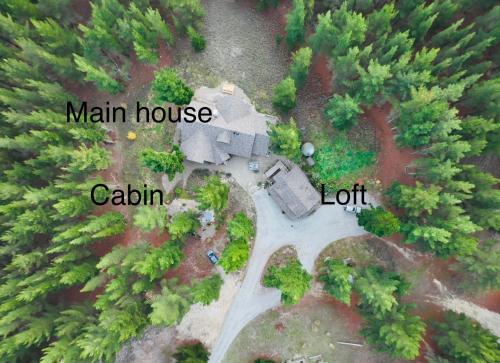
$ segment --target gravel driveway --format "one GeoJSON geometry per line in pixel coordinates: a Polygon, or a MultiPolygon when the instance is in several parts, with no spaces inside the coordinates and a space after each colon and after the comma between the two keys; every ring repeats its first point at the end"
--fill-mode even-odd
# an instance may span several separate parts
{"type": "Polygon", "coordinates": [[[252,194],[257,214],[257,232],[256,239],[244,280],[227,314],[219,336],[211,354],[210,362],[217,363],[222,361],[225,353],[240,331],[252,320],[264,312],[280,304],[280,290],[265,288],[259,283],[269,257],[277,250],[286,245],[292,245],[296,248],[300,261],[308,271],[312,272],[315,260],[322,250],[333,241],[350,236],[357,236],[366,233],[363,229],[359,227],[355,216],[346,214],[341,206],[333,205],[323,206],[312,215],[298,221],[291,221],[283,214],[274,201],[270,198],[265,190],[258,190],[252,194]]]}

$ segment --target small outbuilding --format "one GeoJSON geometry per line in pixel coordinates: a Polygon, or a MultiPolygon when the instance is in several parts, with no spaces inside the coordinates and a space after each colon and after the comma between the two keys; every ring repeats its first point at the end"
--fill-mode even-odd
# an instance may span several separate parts
{"type": "Polygon", "coordinates": [[[298,166],[291,164],[289,165],[280,160],[264,174],[271,184],[268,189],[269,194],[276,202],[284,213],[291,219],[298,219],[309,215],[321,206],[321,196],[310,183],[306,175],[298,166]]]}

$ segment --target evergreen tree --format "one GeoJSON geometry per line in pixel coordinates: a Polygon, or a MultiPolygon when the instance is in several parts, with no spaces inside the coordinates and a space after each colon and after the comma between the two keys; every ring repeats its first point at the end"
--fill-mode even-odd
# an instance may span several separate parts
{"type": "Polygon", "coordinates": [[[139,206],[136,211],[134,215],[134,225],[143,231],[150,232],[156,229],[162,230],[166,227],[167,223],[167,209],[163,206],[156,207],[150,206],[139,206]]]}
{"type": "Polygon", "coordinates": [[[106,72],[104,68],[95,66],[90,63],[84,58],[75,54],[74,59],[78,70],[86,74],[85,80],[89,81],[94,82],[99,90],[108,92],[112,94],[117,94],[123,90],[123,86],[106,72]]]}
{"type": "Polygon", "coordinates": [[[324,261],[324,265],[320,271],[319,280],[324,283],[323,289],[338,300],[348,305],[350,305],[352,285],[354,278],[354,269],[340,260],[329,259],[324,261]]]}
{"type": "Polygon", "coordinates": [[[367,209],[363,209],[360,214],[357,215],[358,220],[358,224],[368,231],[380,237],[389,236],[395,233],[399,232],[400,224],[398,219],[395,215],[379,206],[379,207],[367,209]]]}
{"type": "Polygon", "coordinates": [[[174,178],[176,173],[182,173],[184,170],[184,163],[183,165],[184,155],[178,145],[172,145],[172,152],[166,152],[156,151],[150,148],[146,148],[140,153],[140,158],[142,165],[149,168],[154,172],[161,173],[166,173],[171,182],[174,178]]]}
{"type": "Polygon", "coordinates": [[[302,266],[298,260],[292,260],[282,267],[276,266],[270,266],[265,275],[263,281],[264,286],[269,287],[275,287],[281,290],[281,299],[284,305],[290,305],[297,304],[308,290],[310,289],[312,277],[302,266]]]}
{"type": "Polygon", "coordinates": [[[395,307],[397,306],[398,302],[396,298],[396,295],[400,281],[386,274],[379,268],[370,267],[364,269],[361,274],[356,280],[355,285],[356,290],[360,296],[363,308],[376,318],[381,318],[395,307]]]}
{"type": "Polygon", "coordinates": [[[206,178],[206,185],[198,189],[196,195],[198,201],[199,201],[201,210],[213,209],[216,211],[222,211],[227,208],[228,203],[229,191],[229,186],[216,176],[211,176],[206,178]]]}
{"type": "Polygon", "coordinates": [[[312,52],[311,48],[307,47],[302,47],[292,54],[292,63],[290,67],[290,76],[294,81],[297,88],[301,88],[304,84],[307,78],[312,59],[312,52]]]}
{"type": "Polygon", "coordinates": [[[168,232],[174,239],[183,240],[188,236],[186,235],[195,233],[200,226],[197,215],[193,212],[187,211],[189,212],[181,212],[174,214],[168,227],[168,232]]]}
{"type": "Polygon", "coordinates": [[[220,264],[226,273],[234,272],[243,268],[248,260],[250,255],[250,247],[248,243],[245,239],[234,239],[229,242],[226,246],[222,253],[220,260],[220,264]]]}
{"type": "Polygon", "coordinates": [[[227,231],[230,240],[234,240],[243,239],[248,240],[255,236],[255,229],[252,220],[247,217],[243,212],[236,213],[228,224],[227,231]]]}
{"type": "Polygon", "coordinates": [[[294,0],[292,10],[286,15],[287,21],[286,28],[286,41],[289,48],[293,48],[304,40],[305,32],[305,22],[306,12],[304,2],[304,0],[294,0]]]}
{"type": "Polygon", "coordinates": [[[200,303],[204,305],[208,305],[212,302],[218,300],[219,296],[220,289],[223,283],[223,281],[219,274],[218,274],[208,277],[194,284],[192,288],[192,298],[195,303],[200,303]]]}
{"type": "Polygon", "coordinates": [[[409,313],[409,309],[415,306],[407,305],[400,305],[387,314],[381,319],[370,317],[367,321],[365,326],[361,332],[362,335],[366,337],[368,342],[376,347],[379,351],[388,352],[392,357],[412,360],[419,356],[420,352],[420,346],[422,342],[425,331],[425,324],[420,317],[409,313]]]}
{"type": "Polygon", "coordinates": [[[481,327],[478,323],[462,314],[457,314],[447,310],[444,323],[435,323],[435,328],[437,332],[434,339],[442,352],[449,358],[460,362],[471,363],[481,362],[490,363],[497,362],[500,358],[500,345],[495,336],[485,329],[481,327]]]}
{"type": "Polygon", "coordinates": [[[500,251],[497,247],[497,241],[493,240],[489,240],[484,242],[473,254],[460,256],[458,258],[458,262],[452,266],[453,269],[464,274],[464,280],[461,286],[467,290],[497,290],[500,286],[500,251]]]}
{"type": "Polygon", "coordinates": [[[294,80],[290,77],[287,77],[275,86],[274,90],[273,102],[273,106],[279,109],[284,112],[287,112],[294,108],[296,104],[296,91],[297,91],[294,80]]]}
{"type": "Polygon", "coordinates": [[[200,343],[195,343],[197,344],[185,345],[178,348],[177,349],[173,356],[176,360],[176,362],[183,363],[204,363],[208,362],[209,354],[205,347],[200,343]]]}
{"type": "Polygon", "coordinates": [[[358,117],[362,110],[356,100],[352,98],[347,94],[343,96],[336,94],[334,94],[332,98],[329,100],[325,110],[325,115],[336,129],[343,130],[348,129],[354,126],[358,123],[358,117]]]}
{"type": "Polygon", "coordinates": [[[166,102],[170,102],[180,106],[189,104],[190,103],[194,93],[178,76],[176,72],[173,68],[164,68],[155,73],[155,78],[152,85],[155,101],[159,104],[166,102]]]}
{"type": "Polygon", "coordinates": [[[291,160],[298,161],[301,156],[301,139],[300,132],[293,118],[290,118],[290,120],[287,124],[279,123],[270,125],[269,137],[270,135],[271,146],[276,153],[282,155],[291,160]]]}

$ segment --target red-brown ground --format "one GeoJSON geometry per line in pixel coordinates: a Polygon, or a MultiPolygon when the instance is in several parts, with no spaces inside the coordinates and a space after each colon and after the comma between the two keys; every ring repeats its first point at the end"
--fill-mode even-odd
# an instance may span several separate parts
{"type": "Polygon", "coordinates": [[[313,61],[311,67],[311,75],[316,76],[319,81],[319,85],[322,93],[326,95],[331,95],[333,92],[332,73],[329,66],[329,58],[322,54],[318,54],[314,56],[313,61]]]}
{"type": "Polygon", "coordinates": [[[206,255],[206,251],[211,248],[208,243],[196,237],[190,237],[185,243],[183,250],[185,256],[181,263],[178,267],[169,270],[164,276],[169,279],[176,278],[183,284],[189,284],[194,279],[200,279],[211,275],[213,269],[213,265],[209,261],[206,255]]]}
{"type": "Polygon", "coordinates": [[[376,136],[380,144],[380,151],[378,156],[378,160],[376,177],[380,180],[383,187],[386,188],[390,186],[393,181],[399,181],[405,184],[414,185],[415,179],[405,173],[405,167],[413,162],[416,158],[411,149],[403,148],[398,147],[394,138],[395,134],[391,129],[393,126],[387,121],[391,110],[391,105],[387,103],[380,107],[374,106],[364,111],[363,118],[372,123],[375,127],[376,136]]]}

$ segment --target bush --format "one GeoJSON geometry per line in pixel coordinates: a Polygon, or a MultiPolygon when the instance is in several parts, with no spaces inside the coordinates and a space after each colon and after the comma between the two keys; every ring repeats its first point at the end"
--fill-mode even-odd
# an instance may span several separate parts
{"type": "Polygon", "coordinates": [[[324,284],[323,289],[338,300],[348,305],[350,304],[350,300],[352,288],[352,281],[354,273],[354,269],[346,264],[341,260],[330,259],[325,261],[324,265],[320,272],[319,278],[324,284]]]}
{"type": "Polygon", "coordinates": [[[168,226],[168,231],[172,238],[182,240],[189,234],[195,232],[200,226],[197,215],[194,212],[189,211],[185,212],[181,212],[177,213],[173,216],[169,225],[168,226]]]}
{"type": "Polygon", "coordinates": [[[159,104],[166,102],[173,103],[180,106],[189,104],[190,103],[194,93],[192,89],[187,86],[178,76],[174,68],[163,68],[155,73],[155,78],[152,84],[152,88],[154,96],[155,102],[159,104]]]}
{"type": "Polygon", "coordinates": [[[206,46],[206,42],[204,37],[192,27],[191,26],[187,28],[187,34],[191,42],[191,44],[195,51],[200,52],[204,50],[206,46]]]}
{"type": "Polygon", "coordinates": [[[242,212],[237,212],[233,217],[231,221],[229,222],[227,231],[229,236],[230,240],[234,240],[243,239],[248,241],[251,238],[255,236],[255,231],[252,220],[251,220],[242,212]]]}
{"type": "Polygon", "coordinates": [[[186,345],[179,347],[173,355],[177,363],[204,363],[208,362],[209,353],[201,343],[195,343],[197,344],[186,345]]]}
{"type": "Polygon", "coordinates": [[[196,283],[193,287],[191,292],[192,294],[192,298],[195,303],[200,303],[204,305],[207,305],[214,301],[218,300],[220,291],[223,281],[220,275],[218,274],[208,277],[196,283]]]}
{"type": "Polygon", "coordinates": [[[145,232],[150,232],[157,228],[161,230],[165,228],[167,223],[167,210],[162,206],[157,207],[151,206],[139,206],[136,211],[133,217],[133,224],[140,229],[145,232]]]}
{"type": "Polygon", "coordinates": [[[285,123],[271,124],[269,133],[271,146],[276,153],[282,155],[291,160],[297,161],[300,160],[301,154],[301,137],[300,132],[293,118],[291,118],[288,124],[285,123]]]}
{"type": "Polygon", "coordinates": [[[312,277],[302,266],[298,260],[294,260],[282,267],[274,266],[270,266],[267,271],[263,282],[265,287],[274,287],[281,290],[281,300],[286,305],[290,305],[298,303],[311,286],[312,277]]]}
{"type": "Polygon", "coordinates": [[[227,273],[239,270],[244,267],[250,255],[250,248],[248,242],[244,239],[239,239],[230,241],[224,250],[221,256],[219,263],[226,273],[227,273]]]}
{"type": "Polygon", "coordinates": [[[357,216],[359,225],[369,232],[374,234],[380,237],[389,236],[400,231],[400,224],[399,220],[395,215],[379,206],[379,207],[367,209],[363,209],[361,213],[357,216]]]}
{"type": "Polygon", "coordinates": [[[312,59],[312,52],[311,48],[307,47],[303,47],[298,50],[292,54],[292,63],[290,67],[290,76],[295,82],[296,87],[299,88],[303,86],[307,78],[312,59]]]}
{"type": "Polygon", "coordinates": [[[296,106],[296,90],[295,81],[291,77],[287,77],[279,83],[277,85],[274,89],[273,105],[284,112],[287,112],[296,106]]]}
{"type": "Polygon", "coordinates": [[[143,166],[147,167],[154,172],[161,173],[166,173],[170,181],[174,178],[175,174],[178,172],[180,173],[184,171],[184,166],[183,162],[185,156],[177,145],[173,145],[171,152],[156,151],[150,148],[146,148],[141,152],[140,156],[140,160],[143,166]]]}
{"type": "Polygon", "coordinates": [[[354,126],[358,123],[358,117],[362,111],[357,101],[352,98],[348,95],[343,96],[336,94],[328,101],[325,111],[325,117],[330,120],[330,121],[335,128],[342,130],[349,129],[354,126]]]}
{"type": "Polygon", "coordinates": [[[483,328],[475,321],[467,317],[463,314],[458,314],[447,310],[444,322],[435,324],[437,332],[432,338],[437,342],[438,346],[445,356],[453,361],[468,363],[494,363],[500,361],[500,346],[496,337],[487,330],[483,328]]]}

